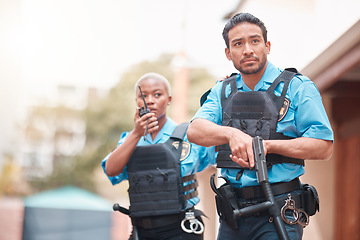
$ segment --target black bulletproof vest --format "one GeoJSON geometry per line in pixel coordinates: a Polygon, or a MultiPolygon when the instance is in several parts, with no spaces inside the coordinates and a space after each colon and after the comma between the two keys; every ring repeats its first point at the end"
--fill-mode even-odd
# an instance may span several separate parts
{"type": "Polygon", "coordinates": [[[180,161],[182,149],[182,140],[188,127],[188,123],[183,123],[176,127],[170,138],[164,143],[136,147],[127,165],[129,188],[128,190],[130,202],[130,217],[140,217],[173,214],[178,213],[185,209],[187,200],[197,196],[197,183],[195,174],[189,176],[181,177],[180,161]]]}
{"type": "MultiPolygon", "coordinates": [[[[286,92],[291,79],[298,73],[296,69],[285,69],[274,81],[269,88],[265,91],[238,92],[236,84],[236,75],[224,80],[221,93],[222,115],[222,125],[234,127],[253,137],[259,136],[266,140],[271,139],[291,139],[281,133],[276,132],[277,125],[280,110],[284,104],[286,92]],[[281,83],[283,83],[282,91],[280,96],[277,96],[274,92],[276,88],[281,83]],[[225,90],[228,85],[230,85],[231,91],[230,95],[226,98],[225,90]]],[[[229,156],[231,152],[229,144],[219,146],[217,161],[217,168],[242,168],[241,166],[231,160],[229,156]]],[[[270,166],[279,163],[292,163],[304,165],[304,161],[299,159],[290,158],[275,154],[267,154],[267,164],[270,166]]]]}

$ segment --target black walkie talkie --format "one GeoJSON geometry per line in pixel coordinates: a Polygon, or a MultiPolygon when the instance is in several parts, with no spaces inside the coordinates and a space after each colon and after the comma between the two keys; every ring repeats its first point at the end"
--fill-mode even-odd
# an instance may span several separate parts
{"type": "Polygon", "coordinates": [[[150,113],[150,110],[147,105],[142,91],[140,86],[138,86],[139,90],[140,90],[141,96],[143,100],[144,104],[144,106],[140,107],[139,110],[139,117],[141,117],[147,113],[150,113]]]}
{"type": "MultiPolygon", "coordinates": [[[[141,117],[146,114],[151,112],[147,105],[142,91],[140,86],[138,86],[142,98],[144,103],[144,106],[140,107],[139,110],[139,117],[141,117]]],[[[146,128],[144,134],[144,140],[147,140],[147,135],[148,127],[149,117],[147,120],[146,128]]]]}

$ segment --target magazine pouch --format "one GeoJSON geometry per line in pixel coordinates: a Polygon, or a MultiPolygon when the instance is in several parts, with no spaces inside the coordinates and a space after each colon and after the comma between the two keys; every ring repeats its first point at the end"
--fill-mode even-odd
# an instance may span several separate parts
{"type": "Polygon", "coordinates": [[[319,211],[319,197],[317,191],[314,186],[312,186],[308,184],[302,184],[301,189],[302,202],[302,206],[305,212],[310,216],[315,215],[316,211],[319,211]]]}

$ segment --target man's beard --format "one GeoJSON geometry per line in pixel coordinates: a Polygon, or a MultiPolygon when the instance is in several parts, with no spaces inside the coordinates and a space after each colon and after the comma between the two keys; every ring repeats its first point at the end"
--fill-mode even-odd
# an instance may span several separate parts
{"type": "Polygon", "coordinates": [[[260,66],[258,68],[246,70],[243,68],[239,66],[237,69],[239,72],[246,75],[255,74],[262,70],[264,67],[266,63],[266,58],[265,61],[261,62],[260,61],[260,66]]]}

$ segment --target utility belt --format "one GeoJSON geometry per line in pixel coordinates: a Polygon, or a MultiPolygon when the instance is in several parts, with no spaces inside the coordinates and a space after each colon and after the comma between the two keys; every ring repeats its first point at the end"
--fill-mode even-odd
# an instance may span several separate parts
{"type": "Polygon", "coordinates": [[[157,216],[145,217],[133,217],[131,218],[133,225],[135,225],[142,228],[148,229],[157,228],[172,224],[176,222],[180,222],[185,216],[185,212],[180,212],[182,213],[174,214],[157,216]]]}
{"type": "MultiPolygon", "coordinates": [[[[264,192],[261,186],[257,184],[257,186],[246,187],[242,188],[236,188],[234,187],[235,192],[238,199],[242,199],[249,200],[257,198],[265,198],[264,192]]],[[[283,182],[271,184],[271,186],[274,196],[295,191],[300,189],[301,185],[299,178],[295,178],[289,182],[283,182]]]]}
{"type": "Polygon", "coordinates": [[[131,219],[134,226],[146,229],[150,229],[163,227],[177,223],[179,223],[184,231],[188,233],[202,234],[204,230],[204,226],[201,219],[201,216],[205,216],[203,212],[199,210],[193,209],[195,208],[191,208],[176,214],[165,215],[146,217],[132,217],[131,219]]]}
{"type": "MultiPolygon", "coordinates": [[[[275,198],[276,203],[279,207],[279,210],[284,221],[289,224],[294,224],[298,223],[304,227],[308,225],[309,217],[315,214],[319,209],[319,198],[316,190],[314,187],[307,184],[302,184],[298,178],[296,178],[289,182],[270,184],[275,198]],[[295,222],[286,218],[285,213],[293,210],[293,215],[295,218],[295,222]]],[[[215,196],[218,215],[223,220],[232,228],[237,229],[237,218],[234,213],[235,212],[250,206],[253,206],[254,209],[266,201],[263,191],[262,186],[256,186],[240,188],[236,188],[225,178],[226,183],[218,188],[215,187],[214,176],[212,176],[211,179],[210,184],[213,190],[217,195],[215,196]]],[[[252,211],[251,214],[244,214],[240,217],[250,217],[255,216],[270,215],[266,209],[258,207],[258,211],[252,211]]]]}

